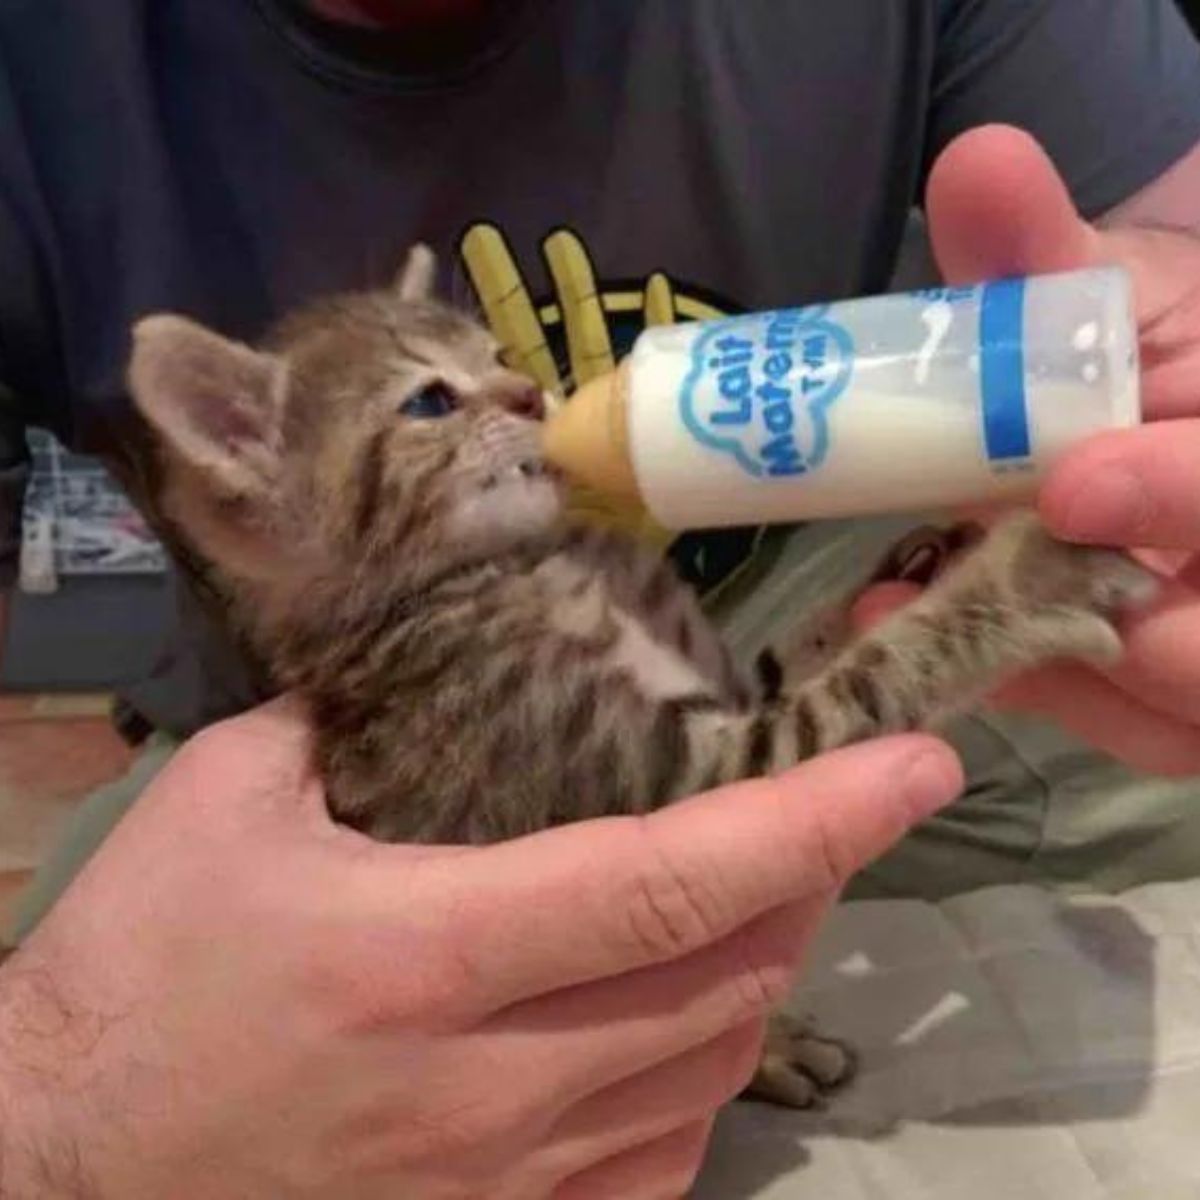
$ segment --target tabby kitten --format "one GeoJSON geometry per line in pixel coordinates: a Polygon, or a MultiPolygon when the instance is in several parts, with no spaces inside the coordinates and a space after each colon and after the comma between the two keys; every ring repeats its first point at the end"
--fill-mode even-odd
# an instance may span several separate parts
{"type": "MultiPolygon", "coordinates": [[[[257,349],[229,341],[179,316],[155,315],[136,326],[130,389],[162,447],[163,510],[172,525],[214,568],[233,620],[280,687],[301,693],[311,709],[318,763],[335,818],[381,840],[483,843],[587,817],[645,811],[722,783],[778,770],[809,756],[874,735],[929,726],[979,697],[1016,668],[1060,656],[1110,663],[1122,649],[1111,616],[1150,597],[1152,578],[1122,554],[1057,544],[1027,514],[1007,520],[907,610],[840,650],[814,675],[804,678],[805,638],[762,661],[758,679],[742,678],[693,597],[660,558],[618,534],[569,527],[564,520],[564,487],[539,457],[540,390],[502,363],[496,342],[474,320],[431,299],[432,256],[418,247],[392,290],[325,299],[283,321],[257,349]]],[[[849,1072],[843,1049],[783,1020],[774,1025],[756,1088],[780,1102],[803,1105],[849,1072]]]]}

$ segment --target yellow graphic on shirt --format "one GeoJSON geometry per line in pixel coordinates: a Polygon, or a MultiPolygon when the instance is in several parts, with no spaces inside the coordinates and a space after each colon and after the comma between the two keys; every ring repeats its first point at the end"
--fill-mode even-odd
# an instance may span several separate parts
{"type": "MultiPolygon", "coordinates": [[[[679,290],[663,272],[652,273],[639,287],[602,288],[587,250],[577,234],[564,228],[551,233],[541,245],[553,291],[553,301],[537,304],[504,237],[494,225],[484,223],[471,227],[461,241],[461,256],[491,330],[504,348],[509,365],[532,376],[554,397],[564,400],[576,386],[612,370],[640,329],[685,320],[711,320],[725,315],[725,310],[679,290]],[[563,346],[557,356],[551,341],[563,346]],[[617,346],[616,332],[625,344],[617,346]]],[[[586,519],[621,526],[665,549],[673,539],[639,506],[616,503],[589,490],[576,489],[571,508],[586,519]]]]}

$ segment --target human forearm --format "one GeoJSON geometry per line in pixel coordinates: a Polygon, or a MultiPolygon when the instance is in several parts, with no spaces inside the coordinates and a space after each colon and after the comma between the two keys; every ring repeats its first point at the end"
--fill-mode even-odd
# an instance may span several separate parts
{"type": "Polygon", "coordinates": [[[18,957],[0,966],[0,1200],[100,1200],[101,1194],[90,1179],[78,1146],[66,1131],[65,1115],[53,1096],[66,1085],[66,1052],[71,1036],[71,1013],[55,995],[52,980],[38,972],[24,970],[18,957]]]}

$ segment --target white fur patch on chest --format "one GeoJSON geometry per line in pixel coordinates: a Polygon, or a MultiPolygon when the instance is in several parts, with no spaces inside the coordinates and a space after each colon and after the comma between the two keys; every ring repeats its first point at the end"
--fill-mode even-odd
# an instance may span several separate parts
{"type": "Polygon", "coordinates": [[[614,606],[609,611],[619,630],[618,640],[607,657],[606,665],[635,679],[644,695],[655,700],[666,700],[700,694],[712,694],[712,687],[700,671],[674,648],[653,638],[643,623],[624,610],[614,606]]]}
{"type": "Polygon", "coordinates": [[[569,637],[588,639],[616,629],[616,642],[605,652],[604,667],[632,678],[646,697],[653,700],[666,700],[700,694],[713,695],[712,684],[702,672],[673,646],[658,640],[638,617],[614,602],[602,576],[565,560],[557,559],[544,565],[542,576],[559,595],[553,604],[551,620],[556,630],[569,637]]]}

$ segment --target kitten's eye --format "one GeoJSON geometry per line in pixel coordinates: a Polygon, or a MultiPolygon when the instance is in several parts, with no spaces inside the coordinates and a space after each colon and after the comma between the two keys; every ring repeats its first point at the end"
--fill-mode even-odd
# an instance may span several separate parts
{"type": "Polygon", "coordinates": [[[425,419],[437,419],[450,414],[458,408],[458,400],[454,392],[445,383],[435,382],[426,386],[408,398],[399,408],[399,412],[406,417],[425,419]]]}

